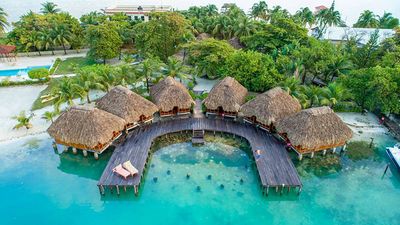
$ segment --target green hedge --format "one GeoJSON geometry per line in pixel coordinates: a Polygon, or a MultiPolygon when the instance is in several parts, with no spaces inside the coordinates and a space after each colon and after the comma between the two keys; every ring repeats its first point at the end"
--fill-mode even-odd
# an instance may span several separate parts
{"type": "Polygon", "coordinates": [[[37,79],[42,80],[40,79],[48,78],[49,76],[49,70],[45,68],[35,68],[37,69],[33,69],[28,72],[28,75],[30,79],[37,79]]]}

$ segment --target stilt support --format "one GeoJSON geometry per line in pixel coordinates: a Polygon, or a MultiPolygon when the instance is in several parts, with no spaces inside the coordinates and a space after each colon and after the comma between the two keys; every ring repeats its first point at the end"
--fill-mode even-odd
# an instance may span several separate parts
{"type": "Polygon", "coordinates": [[[326,149],[324,150],[323,151],[323,156],[325,156],[327,151],[326,149]]]}
{"type": "Polygon", "coordinates": [[[86,157],[87,157],[88,153],[87,150],[83,150],[83,156],[86,157]]]}
{"type": "Polygon", "coordinates": [[[99,158],[99,156],[97,152],[92,153],[94,154],[94,157],[97,161],[99,158]]]}
{"type": "Polygon", "coordinates": [[[303,157],[303,155],[302,154],[298,154],[298,160],[301,161],[303,157]]]}
{"type": "Polygon", "coordinates": [[[311,152],[310,158],[313,158],[314,156],[314,152],[311,152]]]}
{"type": "Polygon", "coordinates": [[[116,187],[117,195],[121,195],[120,194],[119,186],[117,184],[116,187]]]}
{"type": "Polygon", "coordinates": [[[73,154],[77,154],[77,150],[74,146],[72,149],[73,154]]]}
{"type": "Polygon", "coordinates": [[[138,188],[135,184],[134,189],[135,196],[138,196],[138,188]]]}

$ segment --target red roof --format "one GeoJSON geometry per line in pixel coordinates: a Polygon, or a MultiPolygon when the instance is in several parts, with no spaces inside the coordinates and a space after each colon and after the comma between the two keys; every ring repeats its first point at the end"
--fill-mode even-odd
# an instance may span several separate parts
{"type": "Polygon", "coordinates": [[[16,46],[10,45],[9,45],[0,45],[0,54],[8,54],[13,52],[14,50],[15,52],[16,46]]]}
{"type": "Polygon", "coordinates": [[[315,10],[318,11],[326,9],[328,9],[326,6],[322,5],[315,7],[315,10]]]}

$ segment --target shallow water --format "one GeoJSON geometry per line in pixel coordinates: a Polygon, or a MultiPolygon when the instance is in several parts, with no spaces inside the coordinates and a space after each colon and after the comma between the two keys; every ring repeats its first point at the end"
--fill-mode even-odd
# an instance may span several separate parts
{"type": "Polygon", "coordinates": [[[129,223],[136,224],[398,224],[400,217],[398,210],[400,199],[400,177],[393,168],[382,178],[387,161],[383,146],[394,144],[394,140],[385,135],[376,138],[379,148],[366,158],[353,161],[345,155],[339,158],[331,155],[324,159],[306,159],[300,163],[296,163],[304,185],[303,192],[299,197],[295,193],[279,195],[274,193],[267,197],[261,195],[257,176],[247,155],[240,149],[219,143],[208,143],[201,147],[192,147],[190,143],[179,143],[162,148],[153,155],[144,184],[141,188],[139,197],[134,197],[132,189],[118,197],[107,193],[105,197],[100,197],[96,184],[111,154],[102,155],[99,161],[79,155],[66,154],[58,155],[53,152],[50,139],[45,134],[20,139],[0,144],[0,206],[1,224],[45,224],[111,224],[124,224],[129,223]],[[190,178],[185,178],[189,172],[190,178]],[[156,177],[157,183],[152,179],[156,177]]]}

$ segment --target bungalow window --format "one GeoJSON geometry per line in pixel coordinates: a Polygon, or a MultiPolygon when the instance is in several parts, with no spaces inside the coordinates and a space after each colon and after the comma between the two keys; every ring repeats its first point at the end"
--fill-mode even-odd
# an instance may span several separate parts
{"type": "Polygon", "coordinates": [[[138,16],[134,16],[134,20],[138,20],[138,16]]]}
{"type": "Polygon", "coordinates": [[[144,21],[145,19],[145,17],[143,16],[141,16],[141,20],[144,21]]]}

